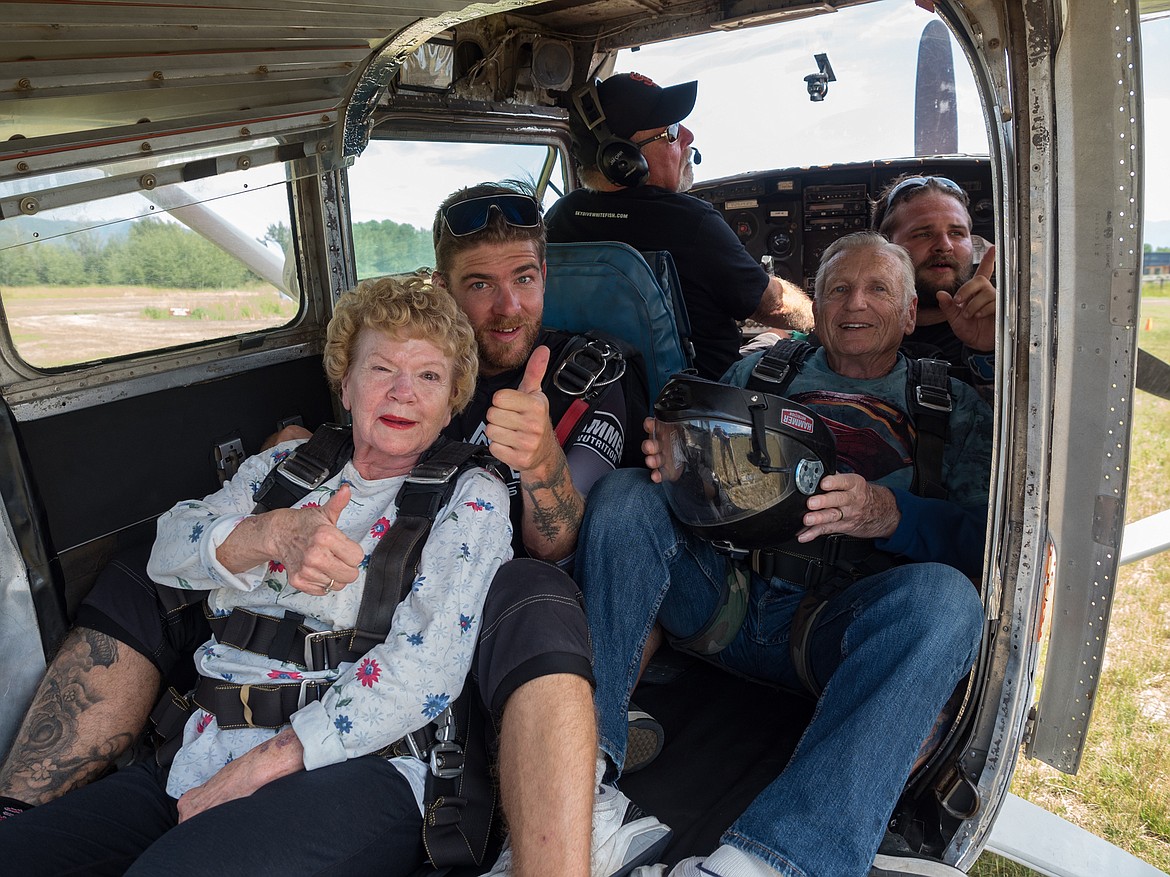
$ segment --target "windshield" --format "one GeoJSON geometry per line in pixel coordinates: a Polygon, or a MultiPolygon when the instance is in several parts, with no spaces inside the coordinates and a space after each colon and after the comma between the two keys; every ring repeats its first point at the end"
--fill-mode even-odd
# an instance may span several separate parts
{"type": "MultiPolygon", "coordinates": [[[[695,133],[695,145],[703,156],[695,177],[700,181],[757,170],[907,157],[915,154],[915,94],[920,40],[927,25],[939,18],[908,2],[867,4],[776,26],[705,35],[620,52],[615,72],[641,72],[664,86],[695,79],[700,83],[695,108],[683,123],[695,133]],[[825,54],[836,80],[829,81],[822,101],[811,101],[807,76],[821,72],[815,56],[825,54]]],[[[945,151],[986,155],[988,148],[982,109],[969,63],[947,31],[954,71],[957,148],[945,151]]],[[[940,55],[931,55],[928,70],[942,70],[940,55]]]]}

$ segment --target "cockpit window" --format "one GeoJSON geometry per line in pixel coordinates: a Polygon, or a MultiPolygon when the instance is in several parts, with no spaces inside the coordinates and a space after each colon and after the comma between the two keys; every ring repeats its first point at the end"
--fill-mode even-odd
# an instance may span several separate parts
{"type": "Polygon", "coordinates": [[[238,145],[230,157],[208,150],[170,160],[145,160],[139,168],[126,163],[0,183],[0,202],[19,207],[0,227],[0,296],[15,352],[32,367],[53,369],[263,331],[287,324],[299,314],[301,301],[292,250],[291,219],[285,164],[252,165],[238,156],[238,145]],[[233,170],[218,171],[228,161],[233,170]]]}
{"type": "Polygon", "coordinates": [[[357,277],[363,279],[433,267],[434,257],[431,227],[437,207],[447,196],[461,187],[507,179],[523,180],[537,185],[546,174],[550,183],[543,196],[546,209],[563,191],[565,184],[562,158],[554,146],[523,144],[373,140],[347,172],[357,277]]]}
{"type": "Polygon", "coordinates": [[[696,178],[710,179],[757,170],[823,165],[915,156],[916,152],[915,102],[929,100],[933,117],[952,109],[956,133],[953,147],[928,151],[987,155],[988,145],[983,112],[971,69],[957,41],[942,27],[938,16],[908,2],[864,4],[773,27],[760,27],[671,41],[619,53],[615,72],[641,72],[663,86],[698,79],[699,85],[696,107],[683,124],[692,130],[703,159],[696,178]],[[820,80],[819,54],[825,56],[833,79],[820,80]],[[954,72],[952,92],[943,73],[949,55],[954,72]],[[920,62],[920,45],[932,21],[925,52],[920,62]],[[943,48],[931,40],[943,35],[943,48]]]}

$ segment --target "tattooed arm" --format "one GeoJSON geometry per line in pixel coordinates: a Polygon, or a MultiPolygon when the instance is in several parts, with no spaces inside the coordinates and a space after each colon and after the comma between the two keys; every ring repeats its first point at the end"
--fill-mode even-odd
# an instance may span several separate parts
{"type": "Polygon", "coordinates": [[[555,562],[563,559],[575,551],[577,535],[584,512],[584,499],[575,486],[564,454],[558,446],[549,467],[543,470],[524,470],[520,472],[520,487],[523,495],[522,534],[524,545],[532,557],[555,562]]]}
{"type": "Polygon", "coordinates": [[[130,647],[96,630],[80,627],[71,631],[48,669],[35,694],[0,773],[0,794],[33,805],[43,804],[102,776],[139,736],[158,694],[160,674],[149,660],[130,647]]]}

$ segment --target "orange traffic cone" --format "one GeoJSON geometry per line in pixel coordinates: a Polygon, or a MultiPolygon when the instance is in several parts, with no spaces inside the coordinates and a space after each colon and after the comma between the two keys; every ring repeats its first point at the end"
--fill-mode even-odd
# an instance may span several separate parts
{"type": "Polygon", "coordinates": [[[1152,318],[1147,317],[1144,327],[1144,331],[1152,331],[1152,318]]]}

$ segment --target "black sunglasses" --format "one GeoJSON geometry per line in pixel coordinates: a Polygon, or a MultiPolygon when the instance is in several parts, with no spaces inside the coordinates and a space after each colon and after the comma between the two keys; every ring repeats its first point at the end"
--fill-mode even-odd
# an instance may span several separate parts
{"type": "Polygon", "coordinates": [[[668,143],[674,143],[679,139],[680,131],[680,123],[676,122],[668,126],[665,131],[659,134],[640,141],[636,141],[634,145],[640,148],[659,139],[666,139],[668,143]]]}
{"type": "Polygon", "coordinates": [[[460,237],[476,233],[487,227],[492,209],[498,211],[508,225],[520,228],[537,228],[541,226],[541,209],[534,198],[522,194],[501,194],[473,198],[450,205],[444,209],[442,215],[449,231],[453,236],[460,237]]]}
{"type": "Polygon", "coordinates": [[[915,176],[906,178],[891,189],[886,198],[886,210],[890,208],[899,195],[909,191],[927,186],[932,181],[944,188],[952,191],[961,196],[965,195],[964,189],[956,183],[948,178],[937,176],[915,176]]]}

